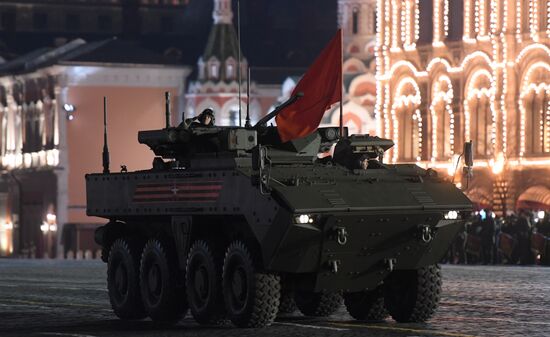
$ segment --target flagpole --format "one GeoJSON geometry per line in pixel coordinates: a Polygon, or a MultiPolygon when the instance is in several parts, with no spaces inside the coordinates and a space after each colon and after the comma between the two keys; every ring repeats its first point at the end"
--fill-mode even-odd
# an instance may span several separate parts
{"type": "Polygon", "coordinates": [[[242,109],[241,92],[242,80],[242,76],[241,71],[242,73],[241,46],[241,31],[240,8],[240,0],[237,0],[237,15],[238,47],[238,86],[239,116],[239,122],[238,126],[241,127],[242,123],[242,109]]]}
{"type": "Polygon", "coordinates": [[[341,65],[340,71],[341,75],[341,82],[342,84],[340,90],[341,90],[340,109],[340,138],[343,138],[343,103],[345,91],[344,90],[344,85],[343,64],[343,57],[344,59],[343,52],[343,32],[342,28],[340,28],[340,32],[341,52],[341,61],[340,59],[341,65]]]}

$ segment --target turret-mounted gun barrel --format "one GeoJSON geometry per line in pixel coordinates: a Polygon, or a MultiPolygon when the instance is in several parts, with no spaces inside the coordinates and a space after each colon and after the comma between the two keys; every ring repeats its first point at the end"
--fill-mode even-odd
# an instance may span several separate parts
{"type": "Polygon", "coordinates": [[[261,127],[266,125],[270,120],[278,115],[282,110],[295,102],[300,98],[304,96],[304,94],[300,92],[295,95],[282,104],[278,106],[271,112],[257,122],[253,127],[253,129],[257,129],[261,127]]]}

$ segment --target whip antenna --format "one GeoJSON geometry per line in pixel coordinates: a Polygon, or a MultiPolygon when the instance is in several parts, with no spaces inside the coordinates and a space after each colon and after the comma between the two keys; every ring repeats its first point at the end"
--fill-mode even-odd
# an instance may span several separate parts
{"type": "Polygon", "coordinates": [[[166,108],[165,113],[166,123],[166,127],[167,129],[170,128],[170,121],[171,117],[170,106],[170,92],[166,91],[168,92],[165,92],[165,104],[166,108]]]}
{"type": "Polygon", "coordinates": [[[108,147],[107,134],[107,98],[105,97],[103,98],[104,116],[104,141],[102,157],[103,161],[103,173],[106,174],[110,173],[109,166],[110,162],[109,155],[108,147]]]}
{"type": "Polygon", "coordinates": [[[241,1],[237,0],[237,16],[238,48],[238,88],[239,94],[238,92],[239,108],[239,128],[241,125],[242,117],[242,113],[241,90],[241,84],[242,80],[241,67],[241,36],[240,9],[240,2],[241,1]]]}
{"type": "Polygon", "coordinates": [[[247,111],[245,125],[246,128],[250,128],[251,127],[250,120],[250,93],[251,75],[251,71],[250,67],[248,67],[247,80],[247,111]]]}

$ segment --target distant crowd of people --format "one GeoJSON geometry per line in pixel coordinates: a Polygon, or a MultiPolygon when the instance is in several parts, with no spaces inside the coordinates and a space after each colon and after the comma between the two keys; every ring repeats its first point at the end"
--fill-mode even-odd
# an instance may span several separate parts
{"type": "Polygon", "coordinates": [[[443,262],[455,264],[513,264],[530,265],[535,264],[550,265],[550,214],[542,211],[536,212],[521,209],[517,214],[511,213],[504,217],[496,217],[494,213],[487,210],[482,210],[472,215],[466,222],[464,227],[457,236],[443,262]]]}

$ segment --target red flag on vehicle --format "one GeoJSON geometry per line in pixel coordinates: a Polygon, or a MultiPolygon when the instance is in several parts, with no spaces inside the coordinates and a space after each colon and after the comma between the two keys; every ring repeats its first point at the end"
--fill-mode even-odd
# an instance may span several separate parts
{"type": "Polygon", "coordinates": [[[285,108],[277,115],[276,119],[277,127],[281,140],[285,142],[298,138],[304,137],[314,132],[318,127],[325,112],[333,104],[342,100],[342,32],[340,29],[336,35],[311,66],[292,92],[292,97],[303,92],[303,97],[299,98],[297,101],[285,108]]]}

